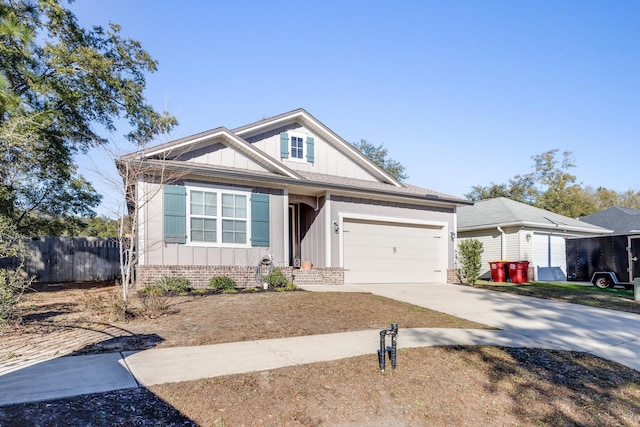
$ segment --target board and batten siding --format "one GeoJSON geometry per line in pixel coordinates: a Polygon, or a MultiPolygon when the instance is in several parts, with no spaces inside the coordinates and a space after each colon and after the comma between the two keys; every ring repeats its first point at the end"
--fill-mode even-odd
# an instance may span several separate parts
{"type": "Polygon", "coordinates": [[[301,218],[301,229],[307,229],[301,239],[301,254],[304,261],[312,261],[315,267],[326,267],[326,255],[325,257],[326,239],[325,227],[326,221],[326,212],[324,198],[323,196],[319,201],[318,209],[316,210],[306,205],[301,204],[302,209],[301,218]]]}
{"type": "Polygon", "coordinates": [[[225,144],[219,142],[206,146],[202,147],[181,155],[177,158],[182,161],[214,165],[222,165],[235,168],[257,171],[264,171],[264,168],[246,156],[232,148],[227,147],[225,144]]]}
{"type": "MultiPolygon", "coordinates": [[[[269,194],[269,216],[270,246],[258,246],[243,248],[200,246],[193,244],[184,244],[166,240],[164,234],[164,202],[163,191],[158,184],[146,184],[147,193],[154,196],[144,204],[140,216],[140,223],[144,225],[139,232],[140,265],[182,266],[193,265],[212,265],[245,266],[257,265],[263,256],[272,254],[276,265],[284,265],[284,242],[278,237],[284,235],[285,214],[282,194],[269,194]]],[[[253,189],[260,194],[268,194],[268,190],[253,189]]],[[[220,185],[227,188],[229,185],[220,185]]]]}
{"type": "Polygon", "coordinates": [[[249,142],[272,157],[277,159],[281,159],[281,133],[285,132],[304,135],[304,136],[313,138],[314,144],[314,159],[313,163],[305,161],[298,161],[287,159],[281,160],[285,165],[293,170],[305,172],[311,172],[342,177],[372,181],[378,181],[359,165],[346,156],[325,140],[310,130],[296,123],[291,125],[278,128],[246,139],[249,142]]]}

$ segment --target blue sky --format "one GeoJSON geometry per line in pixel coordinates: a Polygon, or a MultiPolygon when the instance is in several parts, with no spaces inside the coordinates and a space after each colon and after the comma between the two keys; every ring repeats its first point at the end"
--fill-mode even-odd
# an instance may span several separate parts
{"type": "MultiPolygon", "coordinates": [[[[363,139],[375,144],[384,144],[392,158],[406,166],[409,183],[461,197],[474,185],[506,182],[515,175],[531,172],[532,156],[554,148],[573,152],[577,166],[573,171],[581,184],[621,191],[640,190],[640,1],[346,1],[216,1],[78,0],[70,6],[84,26],[114,22],[123,25],[123,34],[137,40],[159,61],[159,72],[148,76],[147,99],[159,110],[165,104],[181,123],[174,133],[175,139],[219,126],[231,128],[302,107],[350,143],[363,139]]],[[[91,153],[94,163],[80,157],[81,170],[106,197],[99,212],[113,217],[115,198],[95,169],[117,176],[111,161],[100,151],[91,153]]],[[[110,136],[115,143],[122,144],[124,131],[110,136]]]]}

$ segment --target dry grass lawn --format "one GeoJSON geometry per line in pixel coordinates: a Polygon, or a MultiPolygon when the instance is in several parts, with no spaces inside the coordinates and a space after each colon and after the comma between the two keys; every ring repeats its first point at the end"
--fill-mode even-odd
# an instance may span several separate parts
{"type": "MultiPolygon", "coordinates": [[[[490,347],[435,347],[400,350],[397,370],[379,371],[375,354],[342,360],[158,386],[0,408],[0,426],[43,425],[107,425],[302,426],[545,425],[640,425],[640,372],[582,353],[490,347]]],[[[145,344],[160,346],[194,345],[388,327],[392,321],[401,327],[451,327],[478,328],[484,326],[411,305],[363,293],[268,292],[264,293],[173,297],[163,302],[166,312],[155,319],[140,314],[126,323],[110,321],[109,301],[112,288],[97,286],[88,290],[51,287],[33,295],[23,308],[23,325],[0,334],[0,348],[12,339],[42,339],[55,332],[91,327],[107,323],[137,337],[154,336],[156,340],[145,344]]],[[[101,343],[86,342],[76,353],[105,351],[101,343]]],[[[137,341],[123,340],[121,349],[127,349],[137,341]]],[[[142,302],[137,300],[136,305],[140,311],[142,302]]]]}

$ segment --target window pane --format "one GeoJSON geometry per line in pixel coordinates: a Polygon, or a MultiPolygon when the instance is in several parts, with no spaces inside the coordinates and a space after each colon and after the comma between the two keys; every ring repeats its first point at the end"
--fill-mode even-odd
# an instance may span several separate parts
{"type": "Polygon", "coordinates": [[[303,155],[303,139],[299,137],[292,137],[291,140],[291,149],[292,157],[302,159],[303,155]]]}
{"type": "Polygon", "coordinates": [[[223,232],[222,235],[222,239],[223,243],[236,243],[243,244],[247,242],[246,235],[246,221],[223,220],[222,225],[223,232]]]}
{"type": "Polygon", "coordinates": [[[222,194],[222,216],[232,218],[247,218],[247,197],[243,195],[226,194],[222,194]]]}
{"type": "Polygon", "coordinates": [[[191,191],[190,195],[191,201],[191,214],[196,215],[201,215],[204,213],[202,203],[203,205],[203,192],[197,191],[191,191]]]}
{"type": "Polygon", "coordinates": [[[191,240],[199,242],[216,242],[216,219],[191,218],[191,240]]]}
{"type": "Polygon", "coordinates": [[[235,198],[236,206],[235,217],[238,218],[246,218],[247,216],[247,205],[246,196],[238,195],[237,194],[235,198]]]}
{"type": "Polygon", "coordinates": [[[234,213],[234,195],[230,194],[222,194],[222,216],[225,217],[231,217],[235,216],[234,213]]]}
{"type": "Polygon", "coordinates": [[[191,215],[196,215],[217,216],[217,193],[213,192],[191,191],[190,202],[191,215]]]}
{"type": "Polygon", "coordinates": [[[206,193],[205,196],[205,212],[204,214],[208,216],[217,216],[217,194],[215,193],[206,193]]]}

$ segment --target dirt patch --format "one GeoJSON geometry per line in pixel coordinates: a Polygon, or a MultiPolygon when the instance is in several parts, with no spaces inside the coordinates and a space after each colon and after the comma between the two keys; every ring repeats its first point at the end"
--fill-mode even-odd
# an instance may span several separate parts
{"type": "Polygon", "coordinates": [[[429,348],[404,349],[399,352],[397,369],[379,372],[375,355],[355,357],[343,360],[186,382],[86,396],[44,403],[17,405],[0,409],[0,424],[7,426],[40,425],[87,425],[315,426],[465,426],[480,425],[561,426],[590,425],[627,426],[640,424],[640,372],[582,353],[525,349],[485,347],[435,347],[429,348]]]}
{"type": "MultiPolygon", "coordinates": [[[[306,426],[539,425],[640,425],[640,372],[583,353],[488,347],[436,347],[399,350],[397,369],[379,372],[376,354],[329,362],[136,389],[0,408],[0,426],[46,425],[211,426],[306,426]]],[[[31,294],[22,308],[23,322],[16,330],[4,330],[0,336],[0,352],[13,362],[33,348],[51,347],[60,354],[77,354],[161,346],[194,345],[370,329],[384,329],[394,322],[403,327],[483,327],[477,324],[415,306],[364,293],[273,292],[249,294],[173,297],[167,300],[167,312],[156,319],[140,315],[127,322],[112,322],[110,311],[94,305],[96,295],[110,301],[114,286],[71,287],[60,286],[31,294]],[[9,350],[14,343],[20,347],[9,350]]],[[[136,310],[142,306],[137,299],[133,305],[136,310]]]]}
{"type": "Polygon", "coordinates": [[[189,346],[372,329],[388,328],[393,321],[402,328],[421,327],[486,328],[486,326],[412,305],[365,293],[321,293],[300,291],[178,296],[168,297],[164,301],[166,308],[159,317],[145,315],[142,298],[134,296],[130,304],[131,311],[139,314],[125,321],[116,320],[118,287],[112,286],[85,286],[81,284],[74,287],[58,285],[42,287],[38,292],[30,294],[21,308],[22,322],[19,326],[0,332],[0,361],[25,357],[50,356],[74,355],[127,350],[142,350],[155,347],[189,346]]]}

